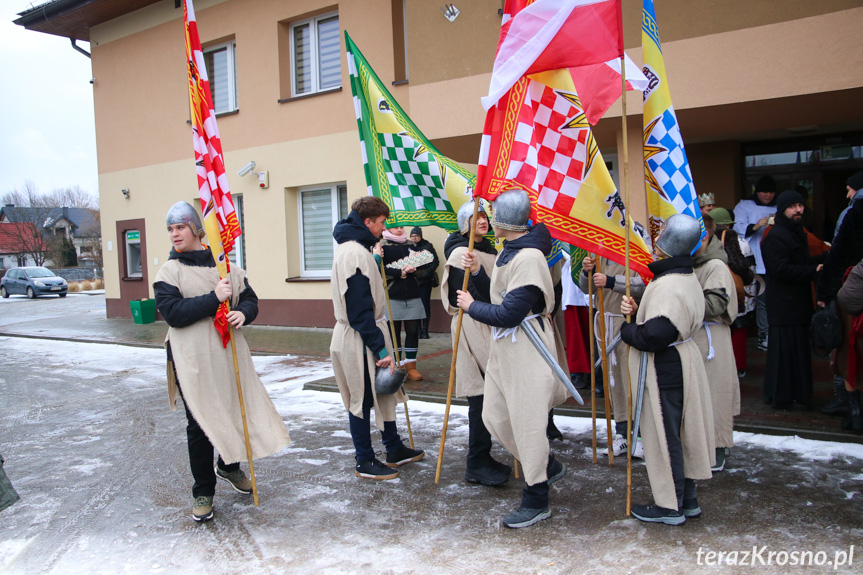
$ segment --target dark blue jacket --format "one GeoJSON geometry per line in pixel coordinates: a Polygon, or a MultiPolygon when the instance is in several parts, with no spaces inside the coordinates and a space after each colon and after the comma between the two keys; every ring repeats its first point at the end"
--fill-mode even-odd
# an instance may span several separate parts
{"type": "MultiPolygon", "coordinates": [[[[448,297],[451,306],[457,307],[457,291],[462,289],[464,278],[464,269],[451,267],[449,271],[448,282],[448,297]]],[[[489,284],[487,276],[483,272],[484,280],[482,290],[477,286],[476,276],[470,276],[468,283],[468,291],[475,300],[490,303],[489,284]]],[[[448,260],[451,254],[456,248],[469,246],[469,235],[463,235],[458,232],[453,232],[447,237],[444,247],[445,258],[448,260]]],[[[483,237],[475,240],[473,250],[496,255],[497,251],[487,238],[483,237]]]]}
{"type": "MultiPolygon", "coordinates": [[[[377,357],[382,359],[388,355],[383,335],[376,325],[374,314],[374,304],[369,279],[358,270],[347,281],[347,289],[345,293],[345,303],[349,325],[360,334],[365,346],[369,348],[377,357]]],[[[338,222],[333,231],[333,236],[337,243],[341,244],[350,241],[355,241],[369,250],[379,241],[369,230],[355,211],[351,211],[347,218],[338,222]]],[[[379,258],[375,255],[376,263],[380,262],[379,258]]]]}
{"type": "MultiPolygon", "coordinates": [[[[520,287],[510,291],[505,295],[501,304],[496,305],[479,301],[472,302],[468,313],[473,319],[495,327],[508,328],[518,326],[524,318],[533,313],[541,313],[545,306],[542,292],[538,286],[529,285],[520,287]]],[[[545,225],[541,223],[531,227],[526,234],[512,241],[506,242],[495,263],[495,267],[502,267],[508,264],[521,249],[530,248],[538,249],[546,256],[551,252],[552,238],[545,225]]],[[[481,270],[476,276],[472,276],[470,280],[475,280],[479,290],[490,284],[488,276],[481,270]]]]}

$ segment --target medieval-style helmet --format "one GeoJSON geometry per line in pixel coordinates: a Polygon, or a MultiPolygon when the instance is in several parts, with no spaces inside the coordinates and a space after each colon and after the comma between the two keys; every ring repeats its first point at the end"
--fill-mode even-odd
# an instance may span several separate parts
{"type": "MultiPolygon", "coordinates": [[[[470,230],[470,219],[473,215],[475,207],[475,201],[465,202],[462,206],[460,206],[457,212],[457,221],[458,229],[460,234],[467,234],[470,230]]],[[[487,213],[481,201],[478,210],[482,213],[487,213]]]]}
{"type": "Polygon", "coordinates": [[[204,238],[205,232],[200,217],[195,209],[187,202],[181,201],[176,203],[169,209],[166,219],[166,227],[175,224],[187,224],[199,238],[204,238]]]}
{"type": "Polygon", "coordinates": [[[696,219],[686,214],[676,214],[669,217],[661,234],[655,243],[659,249],[670,257],[690,255],[698,243],[701,236],[701,227],[696,219]]]}
{"type": "Polygon", "coordinates": [[[493,203],[493,218],[492,225],[497,228],[519,232],[528,230],[528,222],[530,215],[530,200],[528,194],[524,190],[518,189],[509,189],[499,194],[493,203]]]}

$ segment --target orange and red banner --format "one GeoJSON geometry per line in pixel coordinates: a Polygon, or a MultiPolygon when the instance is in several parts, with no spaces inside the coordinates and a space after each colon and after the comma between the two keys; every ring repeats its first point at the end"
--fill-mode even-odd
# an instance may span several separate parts
{"type": "MultiPolygon", "coordinates": [[[[185,0],[184,5],[186,55],[188,71],[190,103],[196,168],[203,221],[220,277],[225,278],[230,270],[227,255],[233,249],[234,241],[241,233],[239,224],[226,177],[221,144],[206,66],[198,32],[192,0],[185,0]]],[[[227,302],[223,302],[218,311],[214,323],[225,347],[230,339],[226,316],[228,308],[227,302]]]]}

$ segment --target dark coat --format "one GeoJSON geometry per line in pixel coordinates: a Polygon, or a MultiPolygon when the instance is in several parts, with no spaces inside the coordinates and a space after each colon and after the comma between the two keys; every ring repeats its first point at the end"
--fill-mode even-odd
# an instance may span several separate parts
{"type": "Polygon", "coordinates": [[[767,273],[766,282],[767,315],[770,326],[787,325],[808,325],[813,311],[813,304],[811,282],[817,278],[817,264],[810,259],[807,237],[802,225],[793,223],[781,213],[777,213],[774,227],[762,243],[762,254],[767,273]]]}
{"type": "Polygon", "coordinates": [[[817,300],[827,302],[834,299],[842,284],[842,280],[847,269],[857,264],[863,257],[863,199],[855,200],[843,219],[826,258],[817,290],[817,300]]]}
{"type": "Polygon", "coordinates": [[[419,285],[430,285],[437,286],[437,281],[433,282],[432,277],[435,274],[440,262],[433,245],[428,240],[422,239],[415,244],[415,251],[427,251],[431,253],[434,259],[431,263],[423,265],[417,268],[415,275],[416,280],[419,285]]]}
{"type": "MultiPolygon", "coordinates": [[[[386,268],[387,279],[389,296],[391,300],[395,300],[404,301],[412,299],[416,299],[420,297],[419,285],[416,276],[418,272],[409,273],[405,278],[401,278],[401,270],[389,268],[386,268]]],[[[404,243],[400,244],[384,240],[382,243],[384,256],[383,257],[384,264],[387,265],[410,255],[409,251],[418,251],[414,243],[408,240],[404,243]]]]}

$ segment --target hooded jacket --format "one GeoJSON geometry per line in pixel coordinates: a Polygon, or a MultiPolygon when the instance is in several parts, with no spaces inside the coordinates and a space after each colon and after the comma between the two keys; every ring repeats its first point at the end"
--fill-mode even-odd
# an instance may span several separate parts
{"type": "Polygon", "coordinates": [[[840,222],[832,245],[826,257],[822,274],[817,289],[817,300],[827,302],[834,299],[842,284],[842,280],[847,269],[857,264],[863,257],[863,190],[857,192],[851,205],[840,217],[840,222]]]}
{"type": "MultiPolygon", "coordinates": [[[[349,325],[360,334],[364,344],[380,359],[388,355],[384,338],[376,325],[374,316],[373,299],[369,279],[357,270],[355,274],[347,280],[348,289],[345,293],[345,299],[349,325]]],[[[351,211],[347,218],[338,222],[333,231],[333,237],[339,245],[353,240],[369,250],[379,241],[369,230],[355,211],[351,211]]]]}
{"type": "MultiPolygon", "coordinates": [[[[457,292],[463,284],[464,276],[464,270],[451,265],[447,282],[448,288],[448,299],[452,307],[457,307],[457,292]]],[[[447,237],[444,247],[445,260],[448,260],[453,251],[460,247],[469,248],[469,235],[453,232],[447,237]]],[[[484,281],[484,291],[478,288],[472,276],[468,283],[468,291],[474,300],[489,303],[488,281],[484,281]]],[[[494,245],[485,237],[475,238],[474,250],[489,254],[498,255],[494,245]]]]}
{"type": "MultiPolygon", "coordinates": [[[[473,319],[492,326],[507,328],[518,326],[524,318],[533,313],[540,313],[545,306],[542,292],[537,286],[523,286],[511,291],[505,295],[500,305],[476,301],[470,307],[469,314],[473,319]]],[[[502,267],[508,264],[520,250],[527,248],[538,249],[545,257],[551,252],[552,240],[550,233],[544,224],[540,223],[529,228],[526,234],[514,240],[506,242],[495,263],[495,267],[502,267]]],[[[488,292],[490,288],[490,277],[481,269],[477,276],[472,276],[480,290],[488,292]]]]}
{"type": "MultiPolygon", "coordinates": [[[[705,303],[705,318],[715,318],[721,316],[727,308],[731,294],[727,293],[722,289],[704,289],[705,303]]],[[[728,258],[723,246],[717,237],[713,236],[705,252],[694,257],[694,268],[700,268],[709,261],[714,260],[718,260],[727,266],[728,262],[728,258]]]]}

